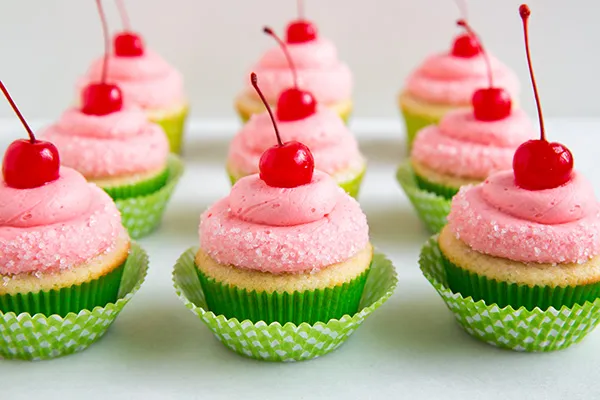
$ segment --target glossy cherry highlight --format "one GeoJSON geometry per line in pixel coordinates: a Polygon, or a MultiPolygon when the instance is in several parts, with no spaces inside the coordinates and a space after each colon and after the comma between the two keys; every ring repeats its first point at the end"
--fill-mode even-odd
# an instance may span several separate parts
{"type": "Polygon", "coordinates": [[[22,139],[12,142],[7,149],[3,161],[2,170],[5,183],[10,187],[18,189],[26,189],[38,187],[55,180],[59,178],[60,161],[57,148],[50,142],[37,140],[33,132],[25,120],[3,83],[0,80],[0,89],[6,98],[28,133],[30,139],[22,139]]]}
{"type": "Polygon", "coordinates": [[[307,184],[311,182],[314,170],[314,159],[312,154],[307,146],[297,141],[282,142],[276,122],[271,109],[263,94],[258,86],[256,73],[252,73],[250,77],[252,85],[265,105],[273,124],[277,140],[277,144],[264,152],[259,161],[259,168],[260,178],[268,185],[273,187],[288,188],[296,187],[307,184]]]}
{"type": "Polygon", "coordinates": [[[291,44],[306,43],[317,39],[318,34],[316,26],[311,22],[304,19],[303,0],[297,0],[298,14],[298,19],[292,22],[287,26],[286,33],[286,42],[291,44]]]}
{"type": "Polygon", "coordinates": [[[278,99],[276,112],[277,116],[280,121],[293,121],[302,119],[308,117],[316,112],[316,101],[310,92],[301,90],[298,86],[297,73],[295,66],[285,43],[276,35],[272,29],[264,26],[263,31],[274,38],[280,46],[287,60],[293,76],[294,87],[287,89],[281,93],[278,99]]]}
{"type": "Polygon", "coordinates": [[[486,64],[488,79],[488,88],[479,89],[473,94],[472,102],[474,114],[476,119],[482,121],[495,121],[503,119],[510,115],[512,107],[512,101],[508,92],[502,88],[494,87],[493,80],[493,73],[489,56],[483,47],[481,41],[477,36],[475,32],[465,20],[458,20],[457,24],[467,30],[468,34],[478,46],[484,58],[486,64]]]}
{"type": "Polygon", "coordinates": [[[122,22],[124,30],[116,35],[114,39],[114,50],[116,55],[122,57],[136,57],[144,55],[144,44],[140,35],[132,31],[130,27],[130,23],[127,11],[123,0],[117,0],[117,6],[122,22]]]}
{"type": "Polygon", "coordinates": [[[102,7],[101,0],[96,0],[98,10],[102,24],[105,46],[105,52],[103,62],[101,80],[97,83],[89,83],[82,92],[82,105],[81,109],[83,113],[90,115],[96,115],[100,116],[109,114],[121,110],[123,105],[122,94],[120,88],[116,85],[107,83],[106,80],[108,67],[110,42],[106,17],[102,7]]]}
{"type": "Polygon", "coordinates": [[[516,185],[528,190],[538,190],[549,189],[561,186],[571,179],[573,168],[573,156],[567,147],[557,142],[550,143],[546,139],[544,124],[540,100],[531,61],[528,33],[528,19],[531,13],[529,7],[524,4],[519,7],[519,12],[522,19],[528,65],[537,107],[541,136],[540,140],[530,140],[524,143],[516,150],[513,160],[513,167],[516,185]]]}

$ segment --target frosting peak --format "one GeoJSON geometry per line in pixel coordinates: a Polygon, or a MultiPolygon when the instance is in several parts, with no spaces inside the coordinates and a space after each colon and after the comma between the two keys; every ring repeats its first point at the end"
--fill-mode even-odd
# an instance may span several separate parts
{"type": "Polygon", "coordinates": [[[456,236],[476,251],[521,262],[558,263],[584,262],[600,253],[600,208],[589,183],[580,174],[574,174],[573,179],[564,185],[553,189],[534,191],[525,190],[516,186],[512,171],[503,171],[491,176],[485,183],[472,187],[463,187],[454,198],[448,219],[450,228],[456,236]]]}
{"type": "Polygon", "coordinates": [[[255,174],[241,179],[233,186],[229,199],[232,214],[241,220],[257,224],[276,226],[294,226],[316,221],[327,216],[335,208],[338,187],[334,180],[328,175],[319,171],[314,171],[312,183],[293,188],[278,188],[269,186],[255,174]]]}
{"type": "Polygon", "coordinates": [[[75,108],[67,109],[61,116],[56,124],[56,128],[64,133],[97,138],[124,138],[137,135],[147,122],[147,117],[143,111],[139,108],[130,106],[119,111],[100,116],[86,114],[75,108]]]}

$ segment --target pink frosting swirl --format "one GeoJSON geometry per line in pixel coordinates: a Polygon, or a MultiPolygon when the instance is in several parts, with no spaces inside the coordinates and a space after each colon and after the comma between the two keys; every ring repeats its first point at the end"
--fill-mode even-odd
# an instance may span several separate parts
{"type": "Polygon", "coordinates": [[[557,188],[530,192],[515,185],[513,171],[502,171],[491,176],[481,185],[462,188],[454,198],[448,219],[450,229],[465,243],[475,250],[490,255],[522,262],[555,263],[583,262],[600,253],[600,208],[590,184],[582,175],[575,173],[571,181],[557,188]]]}
{"type": "Polygon", "coordinates": [[[30,189],[15,189],[7,186],[3,179],[0,183],[0,274],[7,275],[36,272],[54,271],[73,267],[82,264],[112,248],[120,235],[124,234],[119,213],[114,203],[106,193],[94,185],[86,182],[83,176],[71,169],[62,166],[59,179],[41,187],[30,189]]]}
{"type": "Polygon", "coordinates": [[[58,122],[42,131],[39,136],[54,143],[60,151],[62,164],[75,169],[90,179],[129,175],[159,169],[165,165],[169,153],[168,142],[163,131],[158,125],[148,122],[147,118],[142,110],[137,108],[127,108],[120,111],[103,116],[88,115],[83,113],[78,109],[73,108],[66,111],[61,117],[58,122]]]}
{"type": "MultiPolygon", "coordinates": [[[[364,160],[359,150],[357,141],[337,114],[326,107],[319,107],[316,113],[310,117],[295,121],[277,121],[281,137],[284,142],[297,140],[309,147],[314,156],[316,169],[332,174],[348,168],[361,168],[364,160]]],[[[276,139],[271,120],[267,112],[253,116],[242,128],[234,138],[230,145],[228,159],[228,165],[237,172],[246,175],[257,173],[259,160],[264,151],[276,144],[276,139]]]]}
{"type": "MultiPolygon", "coordinates": [[[[409,76],[406,82],[406,92],[426,102],[459,106],[469,106],[474,92],[478,89],[489,86],[485,61],[482,55],[467,58],[454,56],[448,53],[441,53],[429,57],[409,76]]],[[[514,99],[519,95],[519,83],[515,73],[493,56],[489,54],[493,74],[494,86],[506,89],[514,99]]]]}
{"type": "Polygon", "coordinates": [[[437,126],[428,126],[420,132],[414,142],[411,156],[418,162],[440,173],[455,176],[483,180],[493,172],[511,168],[514,152],[521,143],[534,138],[538,135],[524,111],[520,110],[513,110],[510,116],[502,120],[489,122],[476,120],[471,110],[459,110],[448,113],[437,126]]]}
{"type": "MultiPolygon", "coordinates": [[[[119,85],[124,95],[124,99],[127,103],[134,104],[145,109],[156,110],[182,103],[185,100],[182,75],[157,54],[150,50],[146,49],[144,55],[136,57],[121,57],[114,54],[110,56],[108,72],[108,81],[119,85]]],[[[102,73],[103,57],[95,60],[90,67],[85,76],[78,81],[78,88],[80,92],[88,83],[99,81],[102,73]]]]}
{"type": "MultiPolygon", "coordinates": [[[[328,104],[350,99],[352,92],[352,75],[348,66],[338,60],[337,51],[333,43],[326,39],[321,38],[309,42],[286,45],[297,69],[299,86],[304,90],[310,91],[319,103],[328,104]]],[[[281,92],[293,86],[293,76],[283,52],[279,47],[273,47],[266,52],[252,69],[259,77],[261,89],[269,102],[275,104],[281,92]]],[[[258,98],[252,86],[247,82],[247,91],[253,96],[258,98]]]]}
{"type": "Polygon", "coordinates": [[[254,270],[276,273],[299,273],[309,271],[317,271],[325,267],[351,258],[366,246],[369,240],[367,220],[356,201],[338,188],[330,176],[316,170],[313,181],[309,184],[300,187],[286,189],[269,187],[256,175],[243,178],[232,188],[232,195],[219,201],[202,214],[199,230],[200,244],[203,250],[219,263],[254,270]]]}

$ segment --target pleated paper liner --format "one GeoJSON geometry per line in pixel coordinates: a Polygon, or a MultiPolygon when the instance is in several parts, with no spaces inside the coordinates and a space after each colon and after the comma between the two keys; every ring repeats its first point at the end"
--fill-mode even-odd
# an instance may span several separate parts
{"type": "Polygon", "coordinates": [[[260,360],[275,361],[298,361],[310,359],[327,354],[341,346],[372,312],[383,304],[392,295],[397,283],[395,268],[385,256],[379,253],[375,253],[359,306],[359,311],[352,315],[345,315],[341,318],[313,324],[303,323],[297,325],[291,322],[283,324],[276,322],[269,324],[263,321],[255,322],[217,315],[208,309],[194,260],[198,248],[192,248],[183,253],[174,268],[173,276],[174,286],[179,297],[192,312],[199,317],[225,346],[242,355],[260,360]]]}
{"type": "Polygon", "coordinates": [[[168,166],[162,171],[154,176],[134,184],[118,186],[100,186],[104,191],[108,193],[113,200],[125,199],[140,196],[144,196],[155,192],[161,189],[167,183],[170,173],[168,166]]]}
{"type": "Polygon", "coordinates": [[[177,112],[160,118],[149,117],[151,121],[161,126],[164,131],[169,142],[171,153],[180,154],[182,150],[185,125],[189,111],[189,107],[187,105],[177,112]]]}
{"type": "Polygon", "coordinates": [[[148,195],[115,200],[117,207],[121,213],[123,223],[132,238],[139,238],[148,234],[157,228],[160,223],[167,204],[184,170],[183,162],[179,156],[171,154],[168,161],[168,178],[166,184],[158,190],[148,195]]]}
{"type": "Polygon", "coordinates": [[[419,262],[421,270],[440,295],[461,326],[472,336],[494,346],[519,351],[535,352],[560,350],[579,342],[594,329],[600,320],[600,299],[558,308],[550,307],[544,310],[537,307],[529,310],[525,307],[502,306],[482,300],[474,300],[471,296],[466,297],[450,289],[444,259],[437,243],[437,234],[423,246],[419,262]]]}
{"type": "Polygon", "coordinates": [[[124,268],[124,264],[105,275],[91,281],[68,287],[32,293],[0,295],[0,312],[4,313],[13,312],[17,314],[24,312],[31,314],[41,313],[47,316],[55,314],[63,317],[72,312],[76,313],[83,309],[92,309],[97,306],[103,306],[108,303],[116,301],[124,268]]]}
{"type": "Polygon", "coordinates": [[[419,114],[415,113],[411,111],[404,107],[401,107],[401,112],[405,123],[407,148],[409,153],[412,148],[412,145],[416,137],[418,132],[424,128],[430,125],[436,124],[440,121],[438,117],[419,114]]]}
{"type": "Polygon", "coordinates": [[[417,174],[413,171],[414,176],[416,184],[419,188],[425,191],[431,192],[437,195],[445,198],[451,200],[453,196],[457,194],[459,190],[459,188],[447,186],[435,183],[417,174]]]}
{"type": "Polygon", "coordinates": [[[137,243],[132,243],[129,256],[124,265],[116,302],[112,302],[89,309],[84,309],[76,313],[72,312],[63,317],[55,314],[48,316],[41,313],[36,314],[24,313],[16,314],[12,312],[4,313],[0,312],[0,357],[7,359],[40,360],[62,356],[83,350],[102,337],[123,308],[138,290],[145,279],[148,266],[148,258],[146,253],[137,243]]]}
{"type": "MultiPolygon", "coordinates": [[[[366,172],[366,167],[356,176],[352,179],[347,181],[341,182],[337,182],[340,187],[347,193],[354,198],[358,200],[360,189],[364,176],[366,172]]],[[[240,179],[236,178],[228,169],[227,173],[232,186],[240,179]]]]}
{"type": "Polygon", "coordinates": [[[440,231],[442,227],[447,224],[447,216],[450,212],[451,200],[426,190],[421,189],[417,184],[414,172],[408,160],[399,166],[396,177],[400,185],[408,197],[419,217],[430,232],[435,233],[440,231]]]}
{"type": "Polygon", "coordinates": [[[268,324],[278,321],[281,325],[290,322],[297,324],[304,322],[311,324],[318,322],[326,322],[332,319],[338,319],[347,314],[351,315],[357,312],[369,270],[351,281],[335,287],[311,291],[288,293],[273,293],[250,291],[219,282],[207,276],[196,268],[205,297],[207,307],[217,315],[223,315],[227,318],[233,318],[255,322],[263,321],[268,324]]]}
{"type": "Polygon", "coordinates": [[[490,279],[466,270],[452,263],[442,254],[442,261],[445,267],[448,285],[453,292],[472,297],[475,301],[483,300],[487,303],[494,303],[501,307],[511,306],[516,309],[522,307],[531,310],[537,307],[543,310],[552,307],[559,310],[562,306],[572,307],[576,304],[583,304],[587,302],[593,302],[600,297],[600,283],[577,286],[556,287],[540,286],[531,286],[520,284],[514,284],[490,279]]]}

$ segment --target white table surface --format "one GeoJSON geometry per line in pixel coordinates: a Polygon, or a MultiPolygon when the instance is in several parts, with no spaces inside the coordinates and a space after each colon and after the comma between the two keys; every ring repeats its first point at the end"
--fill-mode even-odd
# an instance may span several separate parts
{"type": "MultiPolygon", "coordinates": [[[[394,178],[395,167],[405,157],[400,121],[357,121],[354,125],[363,150],[370,161],[360,200],[369,219],[372,241],[393,260],[399,275],[399,284],[393,297],[370,317],[340,349],[320,359],[288,364],[260,362],[241,357],[222,346],[197,317],[187,310],[174,293],[171,278],[172,266],[181,252],[197,243],[198,216],[213,202],[228,193],[229,185],[223,168],[228,140],[237,126],[233,123],[200,123],[192,124],[186,148],[187,169],[157,232],[140,241],[150,254],[151,264],[146,282],[124,310],[104,338],[81,353],[50,361],[34,362],[0,361],[0,399],[212,399],[242,397],[246,399],[286,398],[463,399],[600,399],[600,330],[593,332],[582,343],[564,351],[546,354],[523,354],[498,349],[474,340],[461,330],[439,296],[419,271],[417,261],[420,247],[428,236],[394,178]]],[[[584,172],[600,189],[599,156],[600,120],[548,120],[548,138],[566,143],[573,152],[577,169],[584,172]]],[[[25,132],[12,124],[0,126],[0,149],[25,132]]]]}

